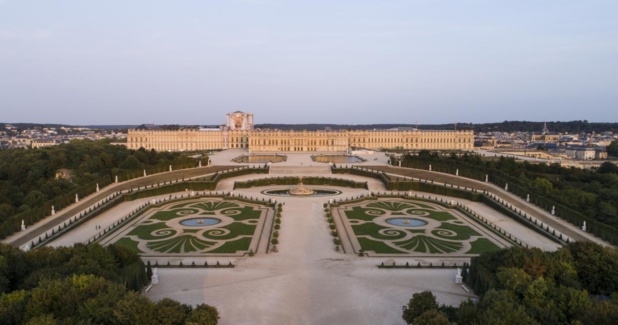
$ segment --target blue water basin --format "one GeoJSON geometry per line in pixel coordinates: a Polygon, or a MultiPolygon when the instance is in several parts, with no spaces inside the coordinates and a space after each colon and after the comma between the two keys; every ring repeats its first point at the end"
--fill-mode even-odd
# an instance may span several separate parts
{"type": "Polygon", "coordinates": [[[200,227],[214,225],[220,223],[221,221],[220,219],[203,217],[201,218],[195,218],[187,219],[180,221],[181,224],[185,226],[200,227]]]}
{"type": "Polygon", "coordinates": [[[398,226],[409,227],[417,227],[427,225],[427,222],[419,219],[411,218],[391,218],[386,220],[387,223],[398,226]]]}

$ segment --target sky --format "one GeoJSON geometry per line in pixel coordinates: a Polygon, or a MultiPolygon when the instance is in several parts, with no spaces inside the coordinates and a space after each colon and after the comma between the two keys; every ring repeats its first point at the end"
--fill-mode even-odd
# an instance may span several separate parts
{"type": "Polygon", "coordinates": [[[225,114],[238,110],[253,113],[255,123],[325,123],[348,124],[398,123],[421,124],[502,122],[506,120],[618,122],[618,0],[567,0],[475,0],[377,0],[299,1],[274,0],[164,1],[148,0],[114,1],[0,0],[0,122],[59,123],[77,125],[140,124],[144,123],[165,124],[215,125],[225,123],[225,114]]]}

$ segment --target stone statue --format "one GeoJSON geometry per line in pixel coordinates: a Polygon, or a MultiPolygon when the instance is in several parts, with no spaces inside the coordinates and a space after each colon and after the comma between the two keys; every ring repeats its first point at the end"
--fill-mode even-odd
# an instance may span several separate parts
{"type": "Polygon", "coordinates": [[[77,193],[75,196],[75,202],[78,203],[79,201],[79,197],[77,193]]]}
{"type": "Polygon", "coordinates": [[[506,183],[505,187],[505,191],[508,191],[508,183],[506,183]]]}
{"type": "Polygon", "coordinates": [[[486,173],[485,182],[488,182],[488,176],[486,173]]]}
{"type": "Polygon", "coordinates": [[[116,174],[115,179],[115,183],[118,183],[118,177],[116,174]]]}
{"type": "Polygon", "coordinates": [[[461,284],[463,282],[463,278],[461,274],[461,269],[459,268],[457,268],[457,273],[455,277],[455,283],[457,284],[461,284]]]}
{"type": "Polygon", "coordinates": [[[552,206],[551,214],[554,215],[555,215],[555,206],[552,206]]]}
{"type": "Polygon", "coordinates": [[[202,167],[202,163],[200,159],[198,162],[198,167],[202,167]]]}
{"type": "Polygon", "coordinates": [[[432,166],[430,163],[428,170],[431,171],[432,171],[432,166]]]}
{"type": "Polygon", "coordinates": [[[24,220],[22,219],[21,228],[22,232],[24,230],[26,230],[26,228],[24,220]]]}
{"type": "Polygon", "coordinates": [[[153,274],[151,278],[151,284],[153,284],[153,285],[158,283],[159,282],[158,273],[157,275],[157,270],[156,266],[153,270],[153,274]]]}
{"type": "Polygon", "coordinates": [[[100,190],[98,182],[96,185],[96,192],[99,192],[100,190]]]}
{"type": "Polygon", "coordinates": [[[530,202],[530,195],[528,194],[527,193],[526,202],[530,202]]]}
{"type": "Polygon", "coordinates": [[[172,170],[173,172],[172,165],[169,165],[169,169],[170,173],[172,170]]]}
{"type": "Polygon", "coordinates": [[[455,175],[458,176],[459,176],[459,171],[457,168],[456,171],[455,175]]]}
{"type": "Polygon", "coordinates": [[[51,215],[55,215],[55,208],[52,204],[51,211],[51,215]]]}
{"type": "Polygon", "coordinates": [[[142,175],[147,176],[146,170],[144,168],[143,173],[144,174],[142,175]]]}
{"type": "Polygon", "coordinates": [[[584,221],[581,229],[583,230],[581,231],[586,231],[586,221],[584,221]]]}

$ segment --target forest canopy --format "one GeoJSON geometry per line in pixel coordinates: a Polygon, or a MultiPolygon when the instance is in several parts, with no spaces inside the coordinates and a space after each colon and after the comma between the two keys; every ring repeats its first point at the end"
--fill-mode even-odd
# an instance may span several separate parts
{"type": "Polygon", "coordinates": [[[102,187],[114,181],[116,175],[122,180],[126,180],[131,175],[142,175],[142,169],[156,169],[163,171],[168,170],[168,165],[172,165],[178,168],[192,167],[196,165],[195,159],[176,153],[139,150],[130,150],[123,146],[110,145],[109,140],[92,141],[88,140],[74,140],[69,143],[56,146],[25,150],[21,149],[10,149],[0,150],[0,226],[4,224],[10,217],[20,213],[28,213],[32,210],[40,207],[51,201],[74,191],[79,191],[87,186],[88,190],[87,194],[93,191],[97,182],[102,187]]]}

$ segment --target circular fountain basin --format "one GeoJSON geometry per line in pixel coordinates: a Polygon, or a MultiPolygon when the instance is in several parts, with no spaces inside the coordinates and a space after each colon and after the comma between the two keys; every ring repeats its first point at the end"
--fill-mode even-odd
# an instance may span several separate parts
{"type": "Polygon", "coordinates": [[[266,190],[261,192],[262,194],[274,196],[287,196],[304,197],[327,196],[337,195],[341,194],[341,192],[336,190],[320,189],[312,189],[313,193],[309,194],[298,195],[294,195],[290,193],[290,189],[282,189],[278,190],[266,190]]]}
{"type": "Polygon", "coordinates": [[[418,227],[427,225],[427,222],[423,220],[412,218],[391,218],[386,220],[386,222],[392,225],[407,227],[418,227]]]}
{"type": "Polygon", "coordinates": [[[204,218],[197,218],[185,219],[179,222],[183,225],[186,226],[197,227],[201,227],[213,225],[217,224],[221,222],[221,220],[216,218],[202,217],[204,218]]]}

